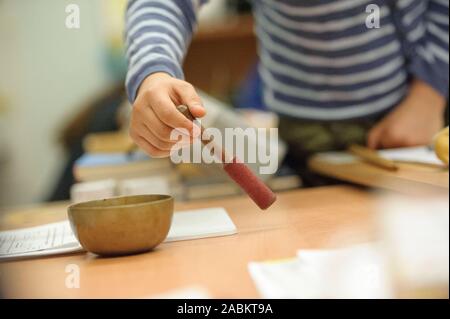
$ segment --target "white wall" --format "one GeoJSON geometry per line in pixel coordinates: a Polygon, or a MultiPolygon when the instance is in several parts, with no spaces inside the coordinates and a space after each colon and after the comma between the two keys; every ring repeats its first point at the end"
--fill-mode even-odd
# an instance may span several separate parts
{"type": "Polygon", "coordinates": [[[78,110],[74,109],[108,85],[108,77],[101,60],[102,38],[99,1],[85,0],[64,1],[60,0],[0,0],[0,100],[7,112],[0,112],[0,152],[7,153],[8,163],[0,174],[0,205],[11,205],[34,202],[42,199],[47,194],[62,166],[64,158],[56,140],[56,134],[70,115],[78,110]],[[65,28],[65,6],[70,3],[79,4],[81,11],[81,29],[71,30],[65,28]]]}

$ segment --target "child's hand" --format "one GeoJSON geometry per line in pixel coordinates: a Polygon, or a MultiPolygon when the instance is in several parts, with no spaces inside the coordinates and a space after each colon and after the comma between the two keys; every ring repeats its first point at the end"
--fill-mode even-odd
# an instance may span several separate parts
{"type": "Polygon", "coordinates": [[[140,87],[136,100],[133,106],[130,127],[130,135],[133,141],[153,157],[166,157],[170,155],[170,151],[177,141],[170,140],[170,135],[173,129],[187,129],[190,134],[194,132],[193,127],[193,123],[189,120],[176,109],[177,106],[182,104],[188,106],[190,111],[194,117],[203,117],[205,113],[202,103],[193,86],[187,82],[176,79],[165,73],[156,73],[149,76],[145,79],[140,87]]]}
{"type": "Polygon", "coordinates": [[[444,122],[443,114],[445,107],[445,99],[433,89],[422,81],[415,80],[412,84],[408,95],[404,101],[374,127],[368,134],[368,147],[373,149],[380,148],[389,148],[425,145],[430,144],[435,134],[442,129],[444,122]]]}

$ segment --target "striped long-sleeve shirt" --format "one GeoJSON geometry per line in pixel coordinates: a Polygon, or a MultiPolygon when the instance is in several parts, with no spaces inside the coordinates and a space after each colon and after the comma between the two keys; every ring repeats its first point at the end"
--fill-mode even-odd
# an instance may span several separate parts
{"type": "MultiPolygon", "coordinates": [[[[260,73],[264,86],[264,100],[267,107],[278,113],[299,118],[319,120],[338,120],[371,116],[385,112],[398,104],[406,96],[411,78],[417,78],[427,83],[444,96],[448,98],[449,74],[449,0],[253,0],[256,35],[259,39],[260,73]],[[379,26],[369,27],[366,22],[372,20],[379,8],[379,26]]],[[[140,83],[149,75],[155,72],[165,72],[177,78],[183,78],[182,62],[196,26],[196,15],[204,0],[131,0],[128,5],[126,16],[126,41],[129,66],[126,82],[129,99],[133,103],[140,83]]]]}

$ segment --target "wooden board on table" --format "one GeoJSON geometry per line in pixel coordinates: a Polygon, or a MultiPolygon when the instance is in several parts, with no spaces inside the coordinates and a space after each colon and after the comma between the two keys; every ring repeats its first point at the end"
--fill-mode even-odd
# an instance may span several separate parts
{"type": "Polygon", "coordinates": [[[390,171],[370,164],[358,159],[343,158],[335,161],[319,154],[312,157],[309,162],[310,169],[320,174],[341,180],[366,186],[392,190],[404,193],[413,194],[444,192],[448,192],[449,184],[449,173],[447,168],[439,166],[426,164],[397,162],[399,169],[396,171],[390,171]]]}

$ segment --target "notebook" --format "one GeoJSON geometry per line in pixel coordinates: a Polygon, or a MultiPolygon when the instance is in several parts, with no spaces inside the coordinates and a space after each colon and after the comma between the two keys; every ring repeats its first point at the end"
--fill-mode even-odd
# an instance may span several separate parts
{"type": "MultiPolygon", "coordinates": [[[[40,226],[0,232],[0,260],[27,257],[36,257],[69,253],[81,251],[83,250],[73,233],[68,220],[40,226]]],[[[172,224],[165,242],[178,241],[230,235],[238,233],[236,227],[224,208],[206,208],[208,209],[193,210],[176,212],[173,217],[172,224]]]]}

